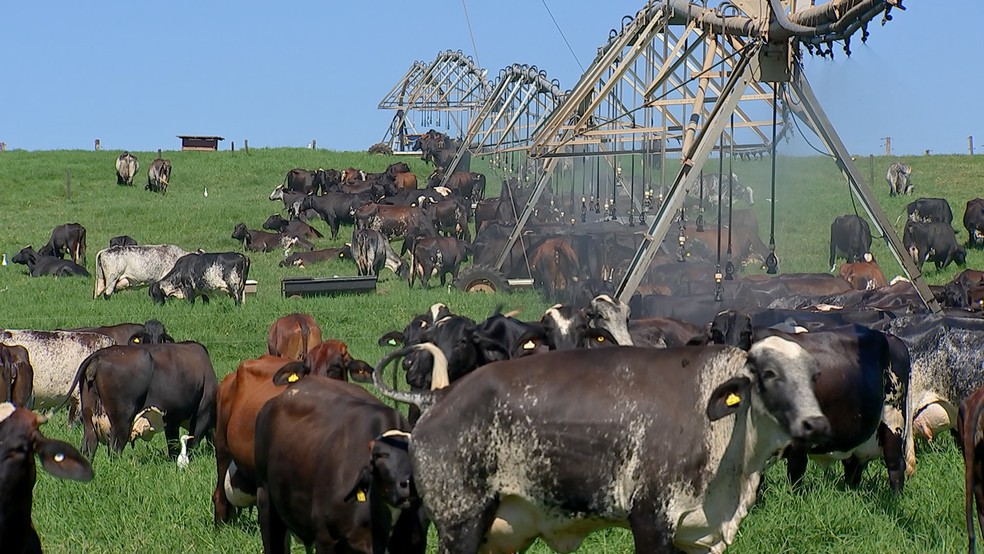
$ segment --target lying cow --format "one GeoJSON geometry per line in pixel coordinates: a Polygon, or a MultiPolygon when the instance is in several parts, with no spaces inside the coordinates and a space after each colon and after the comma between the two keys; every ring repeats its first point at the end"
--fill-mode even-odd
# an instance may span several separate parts
{"type": "Polygon", "coordinates": [[[33,490],[36,478],[35,454],[41,461],[41,468],[55,477],[80,481],[92,480],[93,474],[91,466],[76,449],[65,442],[44,437],[39,428],[46,419],[24,408],[15,408],[11,403],[1,403],[0,408],[0,459],[3,463],[0,467],[0,542],[4,553],[17,554],[32,554],[41,552],[41,543],[32,521],[33,490]]]}
{"type": "Polygon", "coordinates": [[[86,269],[80,265],[71,261],[62,259],[56,256],[42,255],[34,250],[30,245],[21,250],[11,258],[12,262],[28,266],[31,277],[38,277],[47,275],[60,277],[67,276],[80,276],[87,277],[90,275],[86,269]]]}
{"type": "Polygon", "coordinates": [[[292,253],[279,263],[280,267],[296,266],[302,268],[306,265],[311,265],[337,259],[352,258],[351,248],[348,245],[343,247],[314,250],[307,252],[302,252],[292,253]]]}
{"type": "Polygon", "coordinates": [[[319,231],[298,218],[285,219],[278,214],[273,214],[263,223],[262,228],[295,237],[312,240],[316,238],[323,238],[323,234],[319,231]]]}
{"type": "Polygon", "coordinates": [[[0,344],[0,402],[9,402],[21,407],[30,407],[33,397],[33,368],[30,362],[30,357],[26,348],[17,345],[11,346],[0,344]]]}
{"type": "Polygon", "coordinates": [[[322,341],[322,330],[313,317],[307,314],[294,313],[279,318],[272,324],[268,332],[268,354],[272,356],[278,356],[301,361],[306,360],[308,353],[322,341]]]}
{"type": "Polygon", "coordinates": [[[188,341],[177,343],[119,346],[112,346],[93,353],[80,364],[69,390],[80,387],[84,432],[82,452],[90,457],[94,456],[97,442],[106,443],[111,451],[120,452],[138,437],[147,440],[164,428],[169,456],[173,459],[178,455],[179,430],[183,427],[191,432],[191,448],[207,435],[215,426],[215,395],[217,380],[207,350],[200,343],[188,341]]]}
{"type": "Polygon", "coordinates": [[[861,262],[848,263],[842,264],[838,272],[839,277],[844,279],[851,284],[852,288],[859,290],[870,290],[889,285],[877,263],[873,261],[859,261],[861,262]]]}
{"type": "MultiPolygon", "coordinates": [[[[386,396],[428,408],[414,429],[412,456],[415,484],[438,531],[439,550],[449,552],[513,552],[525,550],[539,536],[555,551],[572,552],[592,530],[621,525],[632,530],[635,552],[723,551],[736,535],[739,523],[755,500],[762,473],[772,455],[795,440],[808,444],[827,435],[829,425],[812,390],[818,369],[816,360],[796,344],[773,336],[755,344],[748,353],[729,347],[714,346],[661,349],[626,348],[560,351],[487,365],[446,390],[412,393],[393,391],[382,382],[380,371],[398,351],[384,358],[374,373],[375,386],[386,396]],[[598,367],[617,368],[618,380],[598,367]],[[581,404],[571,410],[572,398],[581,404]]],[[[447,381],[437,362],[432,382],[447,381]]]]}
{"type": "Polygon", "coordinates": [[[241,241],[245,250],[260,252],[268,252],[278,248],[283,248],[286,255],[292,247],[296,245],[309,251],[313,249],[313,244],[308,240],[284,233],[273,233],[256,230],[249,230],[244,223],[240,223],[235,226],[231,238],[241,241]]]}
{"type": "Polygon", "coordinates": [[[98,251],[96,259],[96,276],[93,294],[93,299],[101,297],[108,298],[117,290],[161,280],[172,269],[177,260],[189,253],[178,246],[167,244],[160,245],[147,245],[117,246],[98,251]]]}
{"type": "Polygon", "coordinates": [[[54,256],[61,259],[67,253],[74,263],[85,262],[86,242],[86,229],[78,223],[70,223],[57,226],[53,229],[48,242],[39,249],[38,253],[45,256],[54,256]]]}
{"type": "Polygon", "coordinates": [[[234,301],[236,305],[241,305],[245,299],[245,287],[250,265],[249,259],[243,254],[229,252],[225,253],[192,253],[179,258],[172,269],[163,277],[150,285],[148,293],[155,303],[164,304],[167,297],[185,298],[192,304],[197,296],[201,295],[204,303],[208,303],[208,297],[205,293],[219,291],[227,293],[234,301]]]}

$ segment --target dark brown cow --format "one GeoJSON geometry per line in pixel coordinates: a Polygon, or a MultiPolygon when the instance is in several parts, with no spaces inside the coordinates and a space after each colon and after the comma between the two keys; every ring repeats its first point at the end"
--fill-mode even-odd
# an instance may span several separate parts
{"type": "Polygon", "coordinates": [[[324,235],[316,229],[298,218],[285,219],[278,214],[273,214],[266,220],[262,226],[263,228],[291,236],[308,239],[323,238],[324,235]]]}
{"type": "Polygon", "coordinates": [[[984,199],[980,198],[975,198],[967,202],[963,219],[964,226],[968,233],[967,248],[984,246],[984,199]]]}
{"type": "Polygon", "coordinates": [[[158,344],[166,342],[174,342],[173,338],[169,335],[161,322],[157,320],[149,320],[143,324],[126,323],[108,326],[67,329],[67,331],[100,333],[113,339],[116,345],[139,344],[158,344]]]}
{"type": "Polygon", "coordinates": [[[854,289],[861,290],[870,290],[889,285],[876,261],[858,261],[860,262],[846,263],[842,264],[837,275],[849,282],[854,289]]]}
{"type": "Polygon", "coordinates": [[[417,207],[385,205],[377,204],[367,204],[355,210],[355,223],[356,229],[372,229],[380,232],[388,239],[404,236],[412,228],[419,228],[434,227],[421,208],[417,207]]]}
{"type": "Polygon", "coordinates": [[[316,250],[308,252],[301,252],[293,253],[280,262],[280,267],[296,266],[303,268],[308,265],[325,262],[336,259],[352,258],[351,250],[349,246],[316,250]]]}
{"type": "Polygon", "coordinates": [[[415,280],[419,278],[423,287],[427,289],[430,278],[436,273],[443,287],[446,283],[446,277],[449,272],[452,276],[452,281],[457,278],[460,265],[467,260],[469,249],[468,244],[454,237],[423,237],[415,241],[412,250],[408,283],[411,288],[415,280]]]}
{"type": "Polygon", "coordinates": [[[27,349],[22,346],[9,346],[0,344],[0,402],[10,402],[17,406],[27,407],[33,396],[33,370],[27,349]]]}
{"type": "Polygon", "coordinates": [[[15,408],[12,404],[4,403],[0,405],[0,507],[0,543],[5,554],[41,554],[40,540],[32,522],[33,490],[36,478],[35,453],[41,461],[42,468],[55,477],[80,481],[88,481],[94,476],[91,466],[75,448],[64,442],[44,437],[38,427],[46,419],[24,408],[15,408]]]}
{"type": "Polygon", "coordinates": [[[421,517],[419,501],[413,487],[408,447],[410,426],[399,412],[385,405],[362,387],[330,379],[313,376],[302,379],[265,404],[256,417],[255,448],[258,517],[265,553],[283,553],[288,531],[308,547],[321,552],[348,552],[368,554],[385,552],[422,554],[426,547],[426,534],[421,517]]]}
{"type": "Polygon", "coordinates": [[[536,284],[542,286],[547,297],[554,298],[558,290],[566,289],[573,284],[573,279],[578,276],[578,270],[579,264],[577,256],[569,242],[565,238],[548,238],[532,251],[529,262],[536,284]]]}
{"type": "Polygon", "coordinates": [[[65,254],[69,254],[74,263],[85,263],[86,241],[86,229],[78,223],[68,223],[55,227],[52,231],[48,243],[41,247],[38,252],[41,255],[52,256],[63,258],[65,254]]]}
{"type": "Polygon", "coordinates": [[[250,230],[242,223],[238,223],[234,229],[231,238],[236,239],[242,242],[244,249],[255,251],[268,252],[280,247],[286,249],[293,247],[303,248],[309,251],[313,249],[313,244],[303,238],[300,238],[283,233],[273,233],[256,230],[250,230]]]}
{"type": "Polygon", "coordinates": [[[968,551],[972,554],[976,551],[976,541],[974,523],[974,509],[975,501],[978,522],[984,530],[984,388],[980,388],[960,403],[957,426],[958,442],[963,454],[965,471],[965,510],[968,538],[968,551]]]}
{"type": "Polygon", "coordinates": [[[320,327],[313,317],[307,314],[293,313],[276,320],[271,326],[268,333],[268,354],[296,360],[304,361],[310,351],[322,341],[322,332],[320,327]]]}

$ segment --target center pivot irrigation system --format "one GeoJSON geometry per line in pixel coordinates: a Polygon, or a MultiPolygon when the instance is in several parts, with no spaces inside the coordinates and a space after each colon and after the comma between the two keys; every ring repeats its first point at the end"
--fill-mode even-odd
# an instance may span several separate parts
{"type": "MultiPolygon", "coordinates": [[[[697,184],[711,154],[716,152],[720,160],[707,169],[722,176],[726,156],[770,153],[772,157],[772,186],[775,190],[776,145],[795,116],[822,140],[876,228],[930,310],[941,309],[822,108],[805,75],[802,62],[804,49],[812,55],[833,56],[835,43],[850,55],[850,41],[860,30],[862,42],[868,38],[868,24],[880,15],[882,24],[892,19],[892,8],[904,9],[900,0],[834,0],[818,5],[812,0],[731,0],[713,7],[684,0],[650,0],[634,17],[626,15],[570,93],[558,94],[546,79],[509,88],[510,76],[535,73],[518,65],[503,71],[496,87],[483,97],[487,101],[471,113],[462,149],[476,154],[493,154],[493,162],[512,152],[521,152],[525,162],[536,167],[528,200],[495,266],[499,270],[533,213],[542,193],[556,180],[557,167],[569,167],[571,158],[584,160],[593,158],[596,178],[589,203],[582,184],[582,214],[587,204],[599,213],[603,197],[610,220],[644,223],[648,214],[654,214],[615,292],[626,303],[635,291],[672,224],[679,219],[687,191],[697,184]],[[548,102],[534,102],[532,90],[553,91],[548,102]],[[616,213],[615,204],[628,196],[625,214],[616,213]],[[631,188],[624,186],[623,174],[631,172],[631,188]],[[607,176],[605,191],[601,187],[602,166],[607,176]],[[637,170],[642,176],[642,186],[635,188],[637,170]]],[[[774,232],[770,238],[770,273],[776,266],[774,232]]],[[[714,276],[720,288],[721,273],[714,276]]]]}

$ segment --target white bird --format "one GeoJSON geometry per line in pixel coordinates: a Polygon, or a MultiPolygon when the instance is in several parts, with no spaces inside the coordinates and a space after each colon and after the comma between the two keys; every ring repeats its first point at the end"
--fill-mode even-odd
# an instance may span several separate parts
{"type": "Polygon", "coordinates": [[[8,264],[6,256],[6,254],[3,254],[2,260],[2,264],[1,262],[0,265],[5,266],[9,265],[8,264]]]}
{"type": "Polygon", "coordinates": [[[188,467],[190,461],[187,452],[187,441],[194,436],[184,434],[180,438],[181,446],[181,450],[179,455],[177,459],[177,464],[179,468],[184,469],[188,467]]]}
{"type": "Polygon", "coordinates": [[[204,197],[208,197],[207,187],[204,187],[204,197]]]}

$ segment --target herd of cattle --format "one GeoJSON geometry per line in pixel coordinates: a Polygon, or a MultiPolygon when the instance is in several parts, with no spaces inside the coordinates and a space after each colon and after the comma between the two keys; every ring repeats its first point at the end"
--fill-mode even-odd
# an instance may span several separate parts
{"type": "MultiPolygon", "coordinates": [[[[870,460],[883,459],[890,488],[900,493],[917,468],[915,440],[953,432],[965,456],[968,532],[973,550],[973,500],[984,522],[984,325],[979,315],[984,297],[984,272],[967,268],[946,285],[931,287],[946,311],[930,315],[907,280],[887,282],[870,253],[872,234],[864,218],[840,216],[831,225],[830,263],[846,258],[838,273],[745,277],[714,283],[716,230],[694,231],[660,253],[629,304],[614,299],[611,288],[640,237],[610,221],[582,225],[575,234],[558,206],[568,202],[546,193],[532,218],[532,233],[514,247],[502,272],[513,277],[526,269],[558,303],[531,322],[497,311],[479,322],[438,303],[378,341],[395,348],[374,367],[352,355],[344,341],[328,337],[310,314],[289,314],[271,323],[265,356],[244,361],[219,382],[204,344],[174,341],[160,321],[53,331],[0,329],[0,460],[13,460],[0,466],[0,546],[15,553],[41,551],[31,520],[35,457],[56,477],[91,480],[89,461],[101,442],[114,452],[163,430],[170,457],[177,458],[180,429],[215,446],[214,524],[224,525],[255,505],[265,552],[284,552],[288,534],[319,551],[424,553],[430,523],[436,525],[440,552],[522,552],[538,537],[558,552],[572,551],[594,530],[615,526],[630,528],[636,552],[721,552],[731,543],[756,497],[763,470],[777,457],[786,459],[790,482],[799,484],[810,458],[842,460],[845,483],[856,488],[870,460]],[[64,406],[83,427],[82,450],[43,437],[31,410],[64,406]],[[410,405],[407,418],[356,383],[371,383],[381,395],[410,405]],[[392,363],[395,381],[382,378],[392,363]]],[[[529,193],[518,182],[504,182],[499,197],[484,199],[484,176],[464,171],[441,187],[438,174],[421,190],[406,164],[392,164],[383,173],[293,169],[269,198],[283,201],[288,217],[271,216],[259,232],[239,223],[231,236],[250,251],[286,250],[282,267],[350,257],[361,274],[378,274],[385,266],[410,282],[455,274],[468,255],[480,266],[498,255],[529,193]],[[321,218],[336,239],[341,222],[355,226],[350,245],[316,251],[312,242],[325,236],[308,222],[321,218]],[[403,239],[399,254],[389,243],[403,239]]],[[[169,296],[193,300],[217,289],[241,304],[250,261],[240,252],[193,252],[171,245],[138,245],[129,237],[118,237],[96,255],[94,298],[145,283],[157,303],[169,296]]],[[[967,257],[952,228],[952,211],[944,199],[921,198],[909,204],[903,241],[917,263],[964,264],[967,257]]],[[[28,265],[32,275],[85,275],[85,228],[72,223],[57,227],[41,251],[25,248],[13,260],[28,265]]],[[[739,264],[762,264],[767,253],[753,211],[742,208],[720,229],[739,264]]],[[[971,248],[984,243],[984,199],[968,201],[964,219],[971,248]]],[[[450,164],[443,142],[428,135],[430,159],[450,164]]],[[[752,197],[732,174],[728,184],[750,205],[752,197]]],[[[120,156],[127,184],[139,165],[120,156]]]]}

